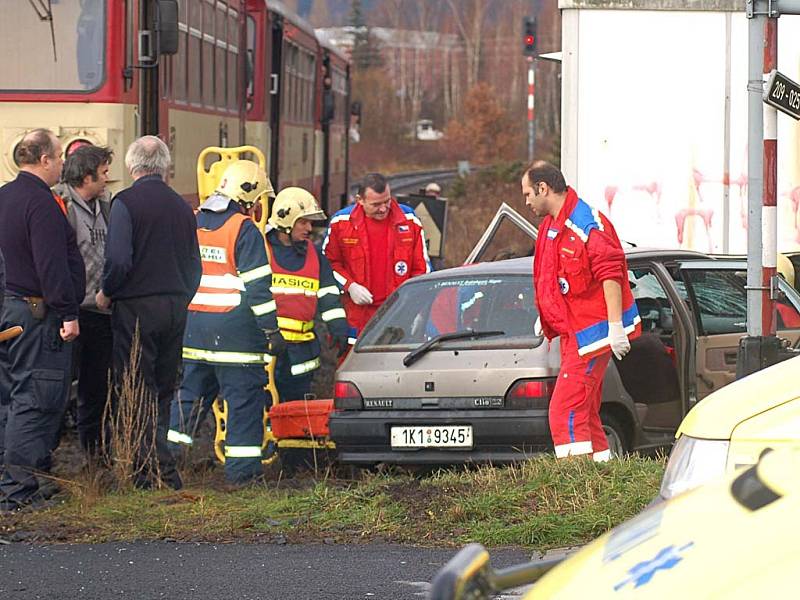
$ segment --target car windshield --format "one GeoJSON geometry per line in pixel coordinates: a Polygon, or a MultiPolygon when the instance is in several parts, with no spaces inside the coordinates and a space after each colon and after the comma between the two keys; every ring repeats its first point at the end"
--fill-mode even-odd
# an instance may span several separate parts
{"type": "Polygon", "coordinates": [[[7,0],[2,4],[5,9],[3,34],[0,38],[0,55],[5,56],[0,84],[1,91],[54,91],[83,92],[97,89],[103,80],[105,37],[105,0],[73,0],[49,3],[31,2],[24,0],[7,0]],[[44,6],[50,6],[52,13],[52,33],[50,21],[41,19],[44,6]]]}
{"type": "Polygon", "coordinates": [[[398,351],[411,350],[439,335],[470,329],[476,331],[502,331],[505,335],[471,339],[444,340],[433,351],[458,348],[523,348],[535,346],[534,323],[537,317],[533,295],[532,277],[528,275],[499,275],[486,277],[458,277],[412,281],[400,288],[384,305],[362,334],[355,351],[398,351]]]}

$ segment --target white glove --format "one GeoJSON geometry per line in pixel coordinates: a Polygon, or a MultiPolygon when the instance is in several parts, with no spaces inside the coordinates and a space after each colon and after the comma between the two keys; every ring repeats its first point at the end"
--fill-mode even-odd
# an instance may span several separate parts
{"type": "Polygon", "coordinates": [[[368,305],[373,303],[373,297],[370,291],[365,287],[353,281],[348,288],[348,292],[352,300],[358,305],[368,305]]]}
{"type": "Polygon", "coordinates": [[[543,330],[540,317],[537,317],[537,318],[534,324],[534,334],[535,336],[539,336],[543,335],[543,330]]]}
{"type": "Polygon", "coordinates": [[[609,337],[611,350],[616,358],[620,361],[630,350],[630,343],[621,322],[609,322],[609,337]]]}

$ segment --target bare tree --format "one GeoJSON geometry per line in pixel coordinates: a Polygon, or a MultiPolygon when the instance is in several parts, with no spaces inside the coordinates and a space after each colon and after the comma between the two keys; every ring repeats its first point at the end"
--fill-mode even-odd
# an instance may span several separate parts
{"type": "Polygon", "coordinates": [[[464,43],[466,58],[466,68],[467,88],[471,89],[479,80],[483,37],[483,27],[488,8],[493,4],[493,0],[448,0],[455,25],[464,43]]]}

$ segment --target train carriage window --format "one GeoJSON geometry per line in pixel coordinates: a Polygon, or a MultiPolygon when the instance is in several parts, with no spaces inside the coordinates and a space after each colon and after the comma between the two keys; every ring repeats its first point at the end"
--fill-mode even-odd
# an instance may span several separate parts
{"type": "Polygon", "coordinates": [[[213,38],[204,33],[202,44],[202,96],[204,105],[210,107],[214,105],[214,82],[215,78],[214,59],[214,47],[213,38]]]}
{"type": "Polygon", "coordinates": [[[164,60],[160,70],[160,74],[161,84],[160,82],[161,99],[164,100],[170,98],[172,92],[171,88],[172,76],[172,60],[164,60]]]}
{"type": "Polygon", "coordinates": [[[189,22],[190,26],[195,28],[198,32],[202,30],[202,4],[196,0],[189,1],[189,22]]]}
{"type": "Polygon", "coordinates": [[[233,51],[239,49],[234,47],[232,50],[230,46],[227,54],[228,62],[228,90],[228,108],[232,111],[238,111],[240,102],[240,70],[238,66],[238,53],[233,51]]]}
{"type": "Polygon", "coordinates": [[[229,8],[228,15],[228,38],[227,59],[228,63],[227,76],[227,106],[232,111],[238,111],[240,104],[240,77],[239,54],[241,45],[240,41],[241,31],[239,21],[239,13],[229,8]]]}
{"type": "Polygon", "coordinates": [[[235,32],[232,30],[230,37],[227,32],[227,28],[228,18],[227,19],[228,10],[225,4],[220,3],[217,5],[216,22],[216,37],[218,41],[226,42],[230,39],[235,39],[235,32]]]}
{"type": "Polygon", "coordinates": [[[188,27],[182,21],[179,25],[179,44],[178,53],[172,57],[173,79],[173,98],[179,102],[185,102],[187,99],[187,89],[186,72],[188,27]]]}
{"type": "MultiPolygon", "coordinates": [[[[249,111],[253,108],[253,99],[255,95],[255,83],[256,75],[255,71],[256,49],[256,27],[255,20],[249,15],[246,16],[246,56],[248,73],[246,94],[247,102],[246,110],[249,111]]],[[[269,96],[266,97],[269,101],[269,96]]]]}
{"type": "Polygon", "coordinates": [[[316,79],[316,57],[312,54],[308,54],[308,63],[306,87],[306,92],[305,96],[306,100],[306,112],[305,119],[307,123],[313,123],[314,117],[314,101],[315,97],[314,90],[314,86],[316,79]]]}
{"type": "Polygon", "coordinates": [[[187,75],[189,94],[189,102],[196,105],[201,104],[201,64],[200,60],[201,52],[201,33],[195,28],[190,26],[189,34],[188,63],[187,75]]]}
{"type": "Polygon", "coordinates": [[[217,42],[217,46],[215,49],[216,58],[215,75],[215,82],[216,92],[215,96],[216,102],[216,107],[225,109],[227,105],[226,92],[226,88],[230,89],[226,84],[227,58],[227,53],[226,48],[222,47],[223,42],[217,42]]]}
{"type": "Polygon", "coordinates": [[[215,31],[214,22],[214,15],[215,11],[214,4],[214,0],[203,0],[203,22],[202,31],[206,34],[213,36],[215,31]]]}

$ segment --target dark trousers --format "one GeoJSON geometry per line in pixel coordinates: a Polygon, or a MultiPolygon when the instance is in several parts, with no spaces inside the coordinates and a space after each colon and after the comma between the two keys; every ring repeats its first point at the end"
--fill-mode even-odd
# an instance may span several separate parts
{"type": "Polygon", "coordinates": [[[87,452],[94,453],[99,449],[101,438],[101,424],[108,395],[108,380],[112,354],[112,340],[111,315],[82,309],[79,316],[80,334],[75,344],[75,353],[78,369],[77,426],[81,445],[87,452]]]}
{"type": "Polygon", "coordinates": [[[171,442],[173,451],[179,451],[177,444],[192,445],[199,428],[212,408],[213,403],[220,392],[220,386],[213,367],[204,363],[184,362],[180,387],[172,402],[170,414],[170,428],[167,439],[171,442]]]}
{"type": "Polygon", "coordinates": [[[233,483],[244,482],[262,474],[261,449],[264,434],[263,415],[267,400],[265,389],[267,378],[263,364],[247,365],[228,365],[186,362],[184,368],[183,379],[177,401],[172,404],[171,431],[191,437],[194,431],[198,414],[202,414],[212,390],[217,389],[228,405],[225,440],[225,475],[227,480],[233,483]]]}
{"type": "Polygon", "coordinates": [[[4,474],[0,478],[0,499],[10,504],[23,504],[35,499],[39,486],[35,473],[48,472],[51,466],[51,451],[57,444],[61,421],[67,400],[71,373],[72,348],[70,343],[64,343],[60,336],[61,319],[49,310],[43,320],[33,318],[27,303],[19,297],[7,296],[0,321],[0,330],[19,324],[24,328],[23,334],[0,345],[0,450],[4,474]]]}
{"type": "Polygon", "coordinates": [[[140,348],[138,372],[149,394],[140,401],[155,402],[156,425],[146,423],[141,445],[143,449],[138,461],[143,471],[138,483],[144,487],[154,483],[155,465],[152,461],[145,465],[145,452],[154,447],[161,479],[167,485],[178,490],[182,484],[175,466],[175,462],[167,443],[170,406],[175,391],[178,370],[181,360],[182,340],[186,322],[188,300],[183,296],[161,295],[118,300],[112,306],[113,354],[113,373],[115,385],[115,402],[119,402],[118,394],[125,371],[129,364],[134,337],[138,327],[140,348]]]}
{"type": "Polygon", "coordinates": [[[305,399],[305,395],[310,393],[313,380],[316,370],[298,375],[292,375],[291,370],[292,366],[289,355],[285,354],[277,358],[275,370],[275,383],[281,403],[282,402],[305,399]]]}

